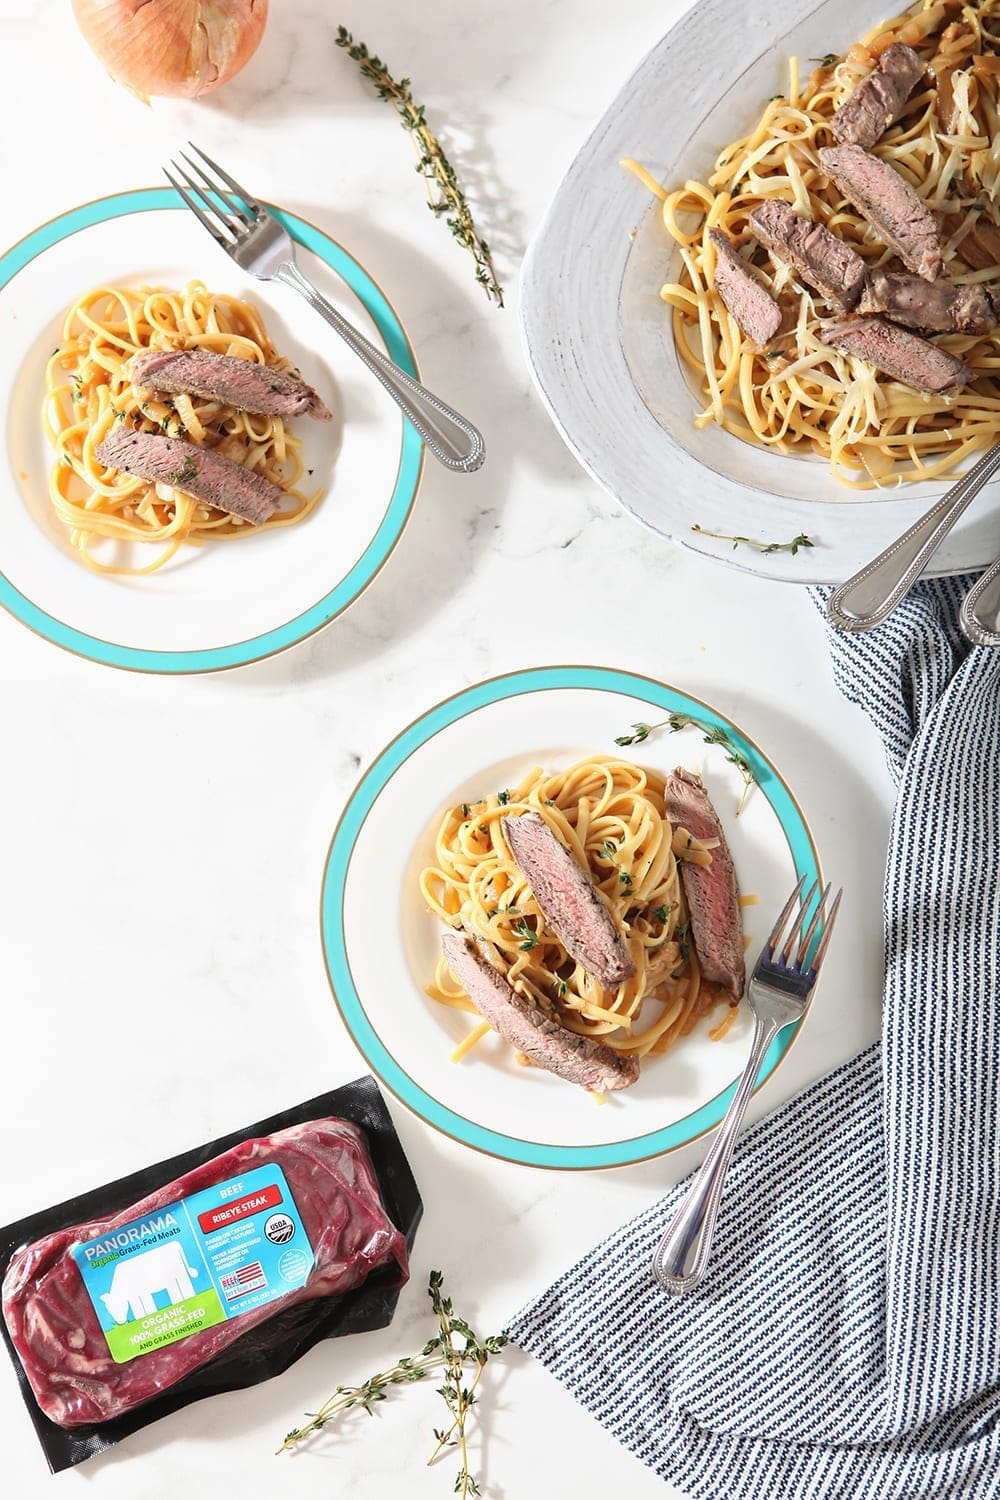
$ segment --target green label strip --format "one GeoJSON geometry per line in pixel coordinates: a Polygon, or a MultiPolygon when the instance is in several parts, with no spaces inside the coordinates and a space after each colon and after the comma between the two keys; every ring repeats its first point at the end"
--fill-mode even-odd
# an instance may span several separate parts
{"type": "Polygon", "coordinates": [[[226,1315],[216,1290],[210,1289],[205,1292],[167,1307],[141,1319],[126,1323],[105,1331],[105,1337],[114,1360],[118,1363],[125,1363],[139,1356],[226,1320],[226,1315]]]}

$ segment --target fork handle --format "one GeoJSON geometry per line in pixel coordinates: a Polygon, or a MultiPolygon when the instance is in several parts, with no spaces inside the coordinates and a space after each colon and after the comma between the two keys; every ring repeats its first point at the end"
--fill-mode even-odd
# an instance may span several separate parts
{"type": "Polygon", "coordinates": [[[771,1043],[782,1028],[773,1018],[757,1018],[749,1057],[739,1085],[713,1144],[658,1245],[653,1260],[653,1274],[656,1281],[669,1292],[679,1294],[690,1290],[702,1279],[706,1270],[723,1191],[724,1182],[747,1106],[771,1043]]]}
{"type": "Polygon", "coordinates": [[[420,435],[429,451],[447,468],[462,472],[472,472],[481,466],[485,458],[485,443],[479,431],[467,420],[400,368],[364,336],[326,300],[294,263],[286,262],[275,274],[275,279],[299,292],[307,301],[341,336],[388,392],[420,435]]]}
{"type": "Polygon", "coordinates": [[[997,443],[929,509],[927,513],[878,556],[836,590],[827,603],[827,614],[834,625],[845,631],[864,631],[881,624],[900,602],[924,570],[936,550],[971,502],[1000,466],[1000,443],[997,443]]]}
{"type": "Polygon", "coordinates": [[[964,633],[974,644],[991,647],[1000,647],[1000,557],[982,575],[966,596],[961,607],[960,622],[964,633]]]}

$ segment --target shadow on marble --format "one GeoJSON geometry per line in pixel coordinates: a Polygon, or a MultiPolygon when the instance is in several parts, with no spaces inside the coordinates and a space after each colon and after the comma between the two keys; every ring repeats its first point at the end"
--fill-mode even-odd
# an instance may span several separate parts
{"type": "MultiPolygon", "coordinates": [[[[533,55],[537,55],[549,23],[557,31],[559,22],[544,9],[523,0],[492,12],[474,12],[461,0],[435,0],[433,27],[404,0],[382,2],[369,32],[367,18],[357,35],[382,56],[393,77],[414,76],[414,98],[428,107],[429,122],[450,160],[496,257],[502,261],[509,281],[525,249],[525,231],[517,204],[516,184],[504,182],[498,161],[488,145],[489,119],[479,101],[492,98],[523,63],[524,49],[517,39],[523,27],[531,27],[533,55]]],[[[291,111],[316,119],[322,129],[339,116],[341,134],[328,143],[333,155],[348,144],[342,128],[361,122],[368,110],[388,112],[391,106],[380,102],[356,63],[336,46],[337,20],[309,4],[286,3],[271,10],[266,43],[225,90],[205,96],[199,105],[211,113],[257,124],[281,123],[291,111]],[[308,60],[301,58],[305,22],[315,16],[314,47],[308,60]]],[[[400,172],[406,172],[408,147],[400,129],[400,172]]],[[[414,180],[412,191],[422,191],[414,180]]]]}
{"type": "MultiPolygon", "coordinates": [[[[421,254],[411,243],[378,230],[359,216],[292,202],[290,207],[347,245],[385,289],[408,327],[424,383],[460,408],[484,430],[488,460],[476,475],[452,475],[427,456],[417,499],[407,527],[378,577],[338,620],[291,651],[241,670],[236,677],[263,685],[325,678],[383,655],[395,640],[418,631],[438,611],[455,587],[476,572],[477,559],[500,527],[516,464],[525,463],[547,479],[565,481],[581,474],[534,394],[526,368],[512,368],[505,351],[510,335],[494,337],[492,319],[514,320],[515,312],[482,306],[482,316],[470,324],[464,306],[450,322],[447,310],[455,304],[452,286],[440,263],[421,254]]],[[[444,236],[441,254],[463,253],[444,236]]],[[[372,382],[372,400],[389,400],[372,382]]]]}
{"type": "Polygon", "coordinates": [[[433,10],[415,8],[409,0],[383,0],[357,23],[349,13],[333,14],[326,0],[284,0],[271,8],[265,42],[235,78],[221,91],[205,95],[198,104],[220,115],[264,122],[286,119],[290,108],[305,101],[314,114],[353,116],[369,104],[383,108],[356,63],[336,46],[338,22],[350,22],[357,39],[379,55],[394,78],[412,77],[415,102],[427,104],[432,128],[443,127],[445,119],[461,118],[466,101],[491,97],[523,73],[525,58],[543,60],[548,36],[564,34],[565,19],[554,7],[539,5],[536,0],[505,0],[503,7],[470,7],[465,0],[434,0],[433,10]],[[309,58],[300,56],[308,42],[309,58]],[[294,95],[287,87],[294,77],[294,95]]]}

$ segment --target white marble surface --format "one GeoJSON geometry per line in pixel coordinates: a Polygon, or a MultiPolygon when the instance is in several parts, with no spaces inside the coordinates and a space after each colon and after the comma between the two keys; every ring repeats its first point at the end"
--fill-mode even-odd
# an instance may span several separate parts
{"type": "MultiPolygon", "coordinates": [[[[190,134],[268,196],[313,219],[344,241],[388,290],[413,337],[426,380],[480,419],[491,451],[487,468],[470,480],[429,467],[406,538],[367,595],[338,623],[294,652],[231,675],[169,681],[106,670],[64,654],[0,616],[3,817],[0,827],[0,979],[5,1021],[0,1119],[4,1221],[287,1106],[363,1071],[330,1002],[318,937],[317,891],[330,830],[358,771],[400,727],[435,700],[490,673],[551,660],[608,663],[660,676],[719,704],[770,752],[799,794],[829,872],[848,886],[848,902],[823,989],[796,1048],[753,1106],[758,1115],[872,1039],[877,1031],[881,948],[879,895],[891,794],[874,733],[834,690],[819,619],[804,593],[723,570],[653,540],[617,513],[562,448],[531,389],[518,341],[516,271],[524,245],[581,137],[640,55],[685,5],[572,0],[472,8],[461,1],[274,0],[266,43],[240,79],[206,103],[141,106],[107,81],[77,35],[63,0],[0,0],[2,237],[9,242],[76,201],[158,181],[157,163],[190,134]],[[505,313],[488,307],[461,252],[426,211],[403,133],[331,41],[339,19],[409,74],[453,148],[510,291],[505,313]]],[[[490,1328],[608,1230],[697,1163],[704,1145],[640,1167],[596,1175],[560,1175],[501,1165],[436,1137],[396,1105],[393,1111],[427,1202],[408,1287],[391,1330],[319,1347],[280,1380],[190,1407],[59,1480],[49,1479],[6,1359],[0,1365],[5,1492],[24,1500],[60,1493],[129,1500],[204,1493],[220,1479],[242,1496],[394,1495],[449,1495],[453,1468],[424,1469],[437,1398],[418,1387],[309,1454],[277,1460],[273,1443],[334,1384],[356,1380],[424,1339],[426,1271],[441,1265],[463,1309],[490,1328]]],[[[486,1493],[501,1498],[626,1490],[634,1500],[670,1494],[525,1358],[513,1352],[486,1384],[486,1422],[475,1449],[486,1493]]]]}

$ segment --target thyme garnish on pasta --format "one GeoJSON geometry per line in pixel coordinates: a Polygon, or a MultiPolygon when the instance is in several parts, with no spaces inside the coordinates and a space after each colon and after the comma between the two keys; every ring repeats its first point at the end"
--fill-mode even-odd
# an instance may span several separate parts
{"type": "MultiPolygon", "coordinates": [[[[524,916],[520,916],[514,924],[514,931],[524,940],[519,943],[520,951],[532,951],[538,944],[538,935],[524,916]]],[[[516,910],[516,908],[508,908],[507,910],[516,910]]]]}
{"type": "Polygon", "coordinates": [[[403,126],[410,134],[418,154],[417,171],[425,180],[429,208],[438,217],[444,216],[453,237],[473,256],[476,280],[499,307],[503,306],[503,292],[495,270],[489,245],[480,235],[453,166],[426,121],[425,107],[414,102],[410,78],[394,79],[383,62],[362,43],[356,43],[351,32],[341,25],[335,42],[358,64],[362,73],[374,86],[377,94],[393,106],[403,126]]]}
{"type": "Polygon", "coordinates": [[[720,726],[707,726],[701,721],[679,712],[673,712],[665,719],[654,723],[638,722],[632,724],[633,733],[616,737],[615,744],[624,748],[644,742],[651,734],[660,729],[667,729],[672,734],[690,726],[699,730],[706,744],[722,747],[726,753],[725,758],[736,767],[743,779],[744,785],[738,804],[736,815],[741,815],[750,787],[758,781],[748,758],[720,726]]]}

